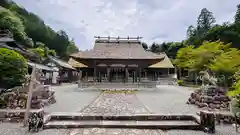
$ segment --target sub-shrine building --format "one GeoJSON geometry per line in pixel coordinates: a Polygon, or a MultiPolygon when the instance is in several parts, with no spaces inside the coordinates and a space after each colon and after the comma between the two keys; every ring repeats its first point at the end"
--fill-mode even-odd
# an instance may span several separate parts
{"type": "Polygon", "coordinates": [[[173,77],[175,76],[175,72],[174,67],[167,55],[164,53],[156,54],[152,52],[148,51],[143,48],[139,37],[129,37],[125,38],[113,37],[95,37],[95,42],[94,46],[92,50],[84,51],[72,54],[69,63],[74,67],[79,69],[80,73],[80,78],[82,81],[95,82],[112,82],[133,83],[145,81],[156,81],[160,78],[173,77]]]}

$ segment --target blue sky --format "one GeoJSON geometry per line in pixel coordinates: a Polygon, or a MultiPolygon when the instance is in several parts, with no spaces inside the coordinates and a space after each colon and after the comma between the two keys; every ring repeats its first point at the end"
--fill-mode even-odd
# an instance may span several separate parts
{"type": "Polygon", "coordinates": [[[62,29],[66,31],[70,37],[74,39],[78,47],[82,50],[91,49],[93,45],[93,36],[142,36],[144,41],[148,43],[170,41],[180,41],[185,39],[187,27],[190,25],[196,25],[197,18],[202,8],[206,8],[213,12],[218,24],[227,21],[232,22],[236,11],[236,7],[240,2],[239,0],[13,0],[18,4],[26,8],[27,10],[36,14],[44,20],[46,24],[51,26],[53,29],[58,30],[62,29]]]}

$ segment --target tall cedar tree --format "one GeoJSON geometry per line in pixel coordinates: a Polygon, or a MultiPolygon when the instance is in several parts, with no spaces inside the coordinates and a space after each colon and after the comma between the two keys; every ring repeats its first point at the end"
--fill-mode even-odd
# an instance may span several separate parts
{"type": "Polygon", "coordinates": [[[205,8],[202,9],[197,21],[197,29],[201,31],[202,32],[207,32],[213,25],[216,21],[214,17],[212,12],[209,11],[205,8]]]}
{"type": "Polygon", "coordinates": [[[237,11],[235,17],[235,23],[240,23],[240,3],[237,7],[237,11]]]}

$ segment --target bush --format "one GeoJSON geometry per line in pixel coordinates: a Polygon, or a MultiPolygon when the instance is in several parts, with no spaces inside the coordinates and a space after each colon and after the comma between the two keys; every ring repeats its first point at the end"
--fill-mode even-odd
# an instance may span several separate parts
{"type": "Polygon", "coordinates": [[[177,81],[178,85],[182,86],[183,84],[183,80],[179,80],[177,81]]]}
{"type": "Polygon", "coordinates": [[[23,56],[16,52],[15,51],[3,48],[0,48],[0,87],[5,88],[12,88],[12,87],[21,85],[24,81],[25,83],[25,78],[28,71],[27,61],[26,60],[23,56]]]}

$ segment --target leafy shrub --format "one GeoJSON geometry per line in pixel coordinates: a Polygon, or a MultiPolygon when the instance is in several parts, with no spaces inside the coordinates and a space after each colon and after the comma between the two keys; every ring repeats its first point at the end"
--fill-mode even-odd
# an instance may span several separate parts
{"type": "Polygon", "coordinates": [[[177,81],[178,85],[182,86],[183,84],[183,80],[179,80],[177,81]]]}
{"type": "Polygon", "coordinates": [[[16,52],[15,51],[3,48],[0,48],[0,87],[5,88],[10,88],[12,87],[21,85],[24,81],[25,83],[25,77],[28,71],[27,61],[26,60],[23,56],[16,52]]]}

